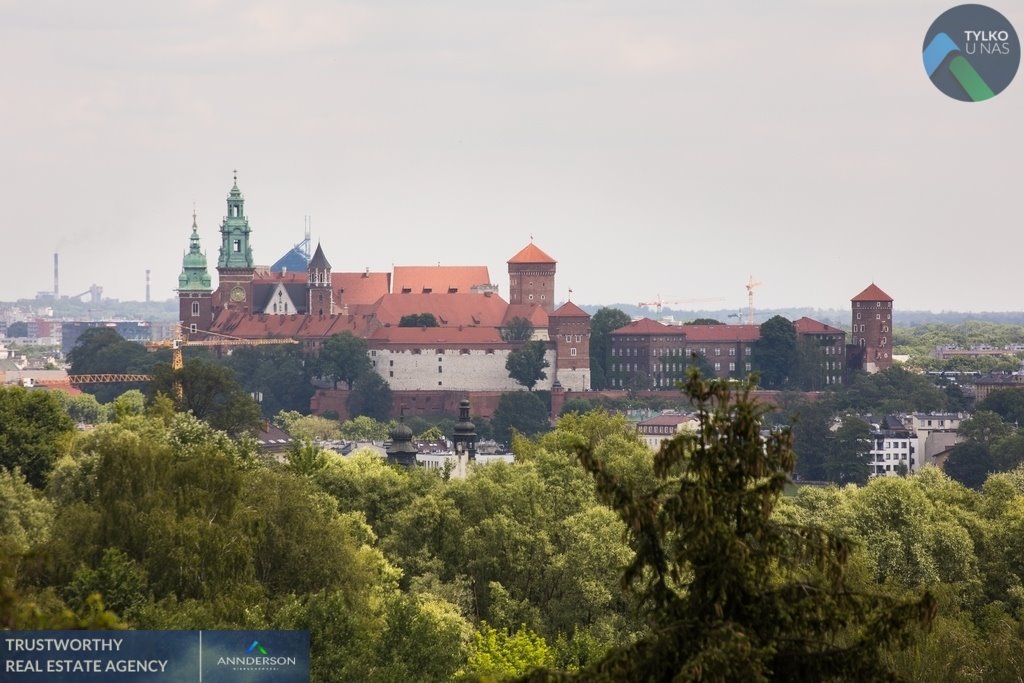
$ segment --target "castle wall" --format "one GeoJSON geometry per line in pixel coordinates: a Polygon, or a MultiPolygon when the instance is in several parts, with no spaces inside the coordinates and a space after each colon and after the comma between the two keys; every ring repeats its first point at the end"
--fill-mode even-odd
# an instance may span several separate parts
{"type": "MultiPolygon", "coordinates": [[[[370,356],[375,369],[394,391],[431,390],[450,391],[486,391],[507,392],[522,390],[522,386],[509,376],[505,367],[511,348],[478,348],[444,349],[430,348],[414,349],[405,348],[401,349],[371,349],[370,356]]],[[[545,355],[550,367],[546,369],[547,378],[536,383],[535,390],[550,390],[554,380],[555,349],[548,349],[545,355]]],[[[573,377],[571,381],[578,383],[580,379],[573,377]]],[[[589,387],[589,367],[586,380],[589,387]]]]}

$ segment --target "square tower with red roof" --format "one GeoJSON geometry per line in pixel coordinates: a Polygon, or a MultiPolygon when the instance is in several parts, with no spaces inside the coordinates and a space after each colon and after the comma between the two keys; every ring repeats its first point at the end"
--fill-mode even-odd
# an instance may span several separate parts
{"type": "Polygon", "coordinates": [[[893,299],[873,283],[851,300],[852,314],[852,325],[851,346],[848,356],[848,362],[854,367],[873,373],[892,367],[892,321],[893,299]]]}
{"type": "Polygon", "coordinates": [[[556,261],[531,242],[508,261],[509,283],[509,304],[538,304],[549,314],[554,311],[554,283],[556,268],[556,261]]]}

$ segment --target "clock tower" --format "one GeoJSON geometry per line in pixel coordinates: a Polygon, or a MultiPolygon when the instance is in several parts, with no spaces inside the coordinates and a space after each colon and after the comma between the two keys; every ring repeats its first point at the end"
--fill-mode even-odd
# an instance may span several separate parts
{"type": "Polygon", "coordinates": [[[251,230],[244,212],[244,199],[237,184],[237,172],[235,172],[234,183],[227,198],[227,214],[222,223],[220,230],[222,240],[218,261],[220,303],[222,307],[248,313],[252,311],[252,283],[255,271],[250,240],[251,230]]]}

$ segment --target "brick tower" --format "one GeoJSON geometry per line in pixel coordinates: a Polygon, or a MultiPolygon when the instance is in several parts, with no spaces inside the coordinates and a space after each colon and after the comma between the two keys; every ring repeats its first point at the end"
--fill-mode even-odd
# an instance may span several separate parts
{"type": "Polygon", "coordinates": [[[183,256],[183,269],[179,277],[178,289],[179,305],[179,321],[184,331],[192,333],[209,330],[213,320],[212,301],[212,283],[207,266],[206,254],[201,251],[195,212],[193,214],[193,223],[189,249],[183,256]]]}
{"type": "Polygon", "coordinates": [[[549,315],[554,309],[554,282],[557,262],[531,242],[508,261],[509,283],[509,304],[539,304],[549,315]]]}
{"type": "Polygon", "coordinates": [[[570,301],[562,305],[555,311],[549,314],[549,337],[555,343],[556,353],[555,374],[552,380],[558,382],[565,391],[585,391],[590,389],[590,359],[589,355],[590,335],[590,315],[570,301]]]}
{"type": "Polygon", "coordinates": [[[852,316],[852,332],[848,360],[852,365],[869,373],[874,373],[892,366],[892,319],[893,299],[873,283],[851,300],[852,316]]]}

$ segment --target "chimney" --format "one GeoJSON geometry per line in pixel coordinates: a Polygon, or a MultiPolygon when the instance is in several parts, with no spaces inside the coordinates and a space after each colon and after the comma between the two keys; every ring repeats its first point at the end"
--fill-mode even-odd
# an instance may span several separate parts
{"type": "Polygon", "coordinates": [[[151,301],[150,296],[150,269],[146,269],[145,274],[145,302],[148,303],[151,301]]]}
{"type": "Polygon", "coordinates": [[[58,254],[56,251],[53,255],[53,270],[54,292],[54,298],[59,300],[59,288],[58,283],[59,281],[58,277],[59,273],[58,260],[58,254]]]}

